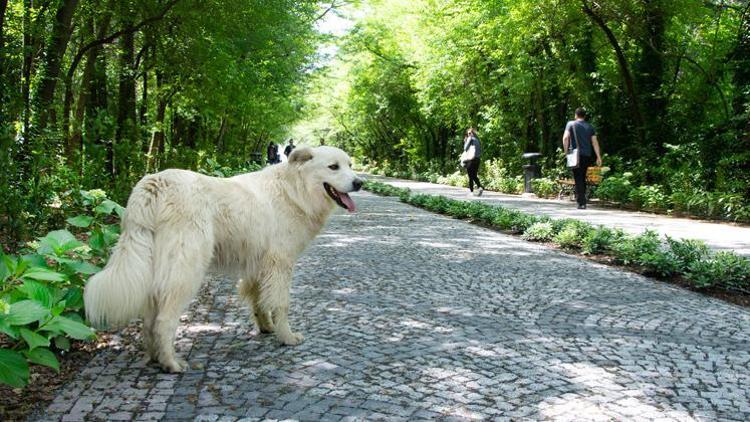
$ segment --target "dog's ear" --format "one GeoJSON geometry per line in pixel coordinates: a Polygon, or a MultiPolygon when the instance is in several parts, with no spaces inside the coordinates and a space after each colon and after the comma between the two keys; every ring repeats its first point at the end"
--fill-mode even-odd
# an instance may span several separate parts
{"type": "Polygon", "coordinates": [[[312,159],[313,157],[313,152],[311,148],[306,146],[304,147],[299,147],[293,150],[293,151],[290,155],[288,160],[290,164],[300,165],[312,159]]]}

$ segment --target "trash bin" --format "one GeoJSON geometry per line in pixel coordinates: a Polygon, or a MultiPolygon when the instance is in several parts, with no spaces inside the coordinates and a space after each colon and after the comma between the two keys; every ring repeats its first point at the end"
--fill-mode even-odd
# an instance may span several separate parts
{"type": "Polygon", "coordinates": [[[532,188],[531,181],[536,178],[541,178],[541,169],[536,160],[543,155],[540,153],[524,153],[522,157],[529,160],[529,164],[523,165],[524,173],[524,193],[529,194],[533,193],[532,188]]]}

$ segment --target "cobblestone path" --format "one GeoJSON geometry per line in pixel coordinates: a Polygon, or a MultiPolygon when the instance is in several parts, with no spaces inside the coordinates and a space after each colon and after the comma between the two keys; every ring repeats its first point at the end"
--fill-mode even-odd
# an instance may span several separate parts
{"type": "Polygon", "coordinates": [[[133,347],[111,348],[101,352],[37,419],[50,420],[237,420],[280,419],[325,420],[385,419],[390,420],[456,419],[645,420],[750,420],[750,311],[646,279],[638,275],[598,265],[501,234],[406,206],[392,199],[362,194],[356,198],[360,212],[352,216],[337,214],[298,265],[292,296],[291,323],[307,337],[299,347],[281,347],[272,336],[258,334],[250,323],[248,310],[236,299],[232,280],[212,278],[183,319],[177,346],[193,366],[186,374],[164,374],[143,362],[141,353],[133,347]]]}

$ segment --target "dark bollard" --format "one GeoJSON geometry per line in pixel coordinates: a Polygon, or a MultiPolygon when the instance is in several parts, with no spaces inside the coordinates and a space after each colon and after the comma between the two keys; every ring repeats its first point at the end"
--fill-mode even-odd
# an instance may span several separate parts
{"type": "Polygon", "coordinates": [[[524,153],[522,157],[529,160],[529,164],[523,165],[524,173],[524,193],[529,194],[533,193],[532,188],[531,181],[536,178],[541,178],[541,171],[540,166],[536,163],[536,159],[543,154],[537,153],[524,153]]]}

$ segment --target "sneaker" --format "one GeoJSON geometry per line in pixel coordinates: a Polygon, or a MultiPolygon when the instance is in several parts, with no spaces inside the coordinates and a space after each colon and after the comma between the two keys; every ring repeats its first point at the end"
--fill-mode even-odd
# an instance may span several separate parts
{"type": "Polygon", "coordinates": [[[586,209],[586,205],[578,205],[578,209],[586,209]]]}
{"type": "Polygon", "coordinates": [[[470,195],[475,196],[479,196],[480,194],[478,190],[476,191],[472,191],[470,194],[470,195]]]}
{"type": "Polygon", "coordinates": [[[483,188],[479,188],[478,191],[477,197],[478,196],[482,196],[482,195],[484,191],[484,189],[483,188]]]}

